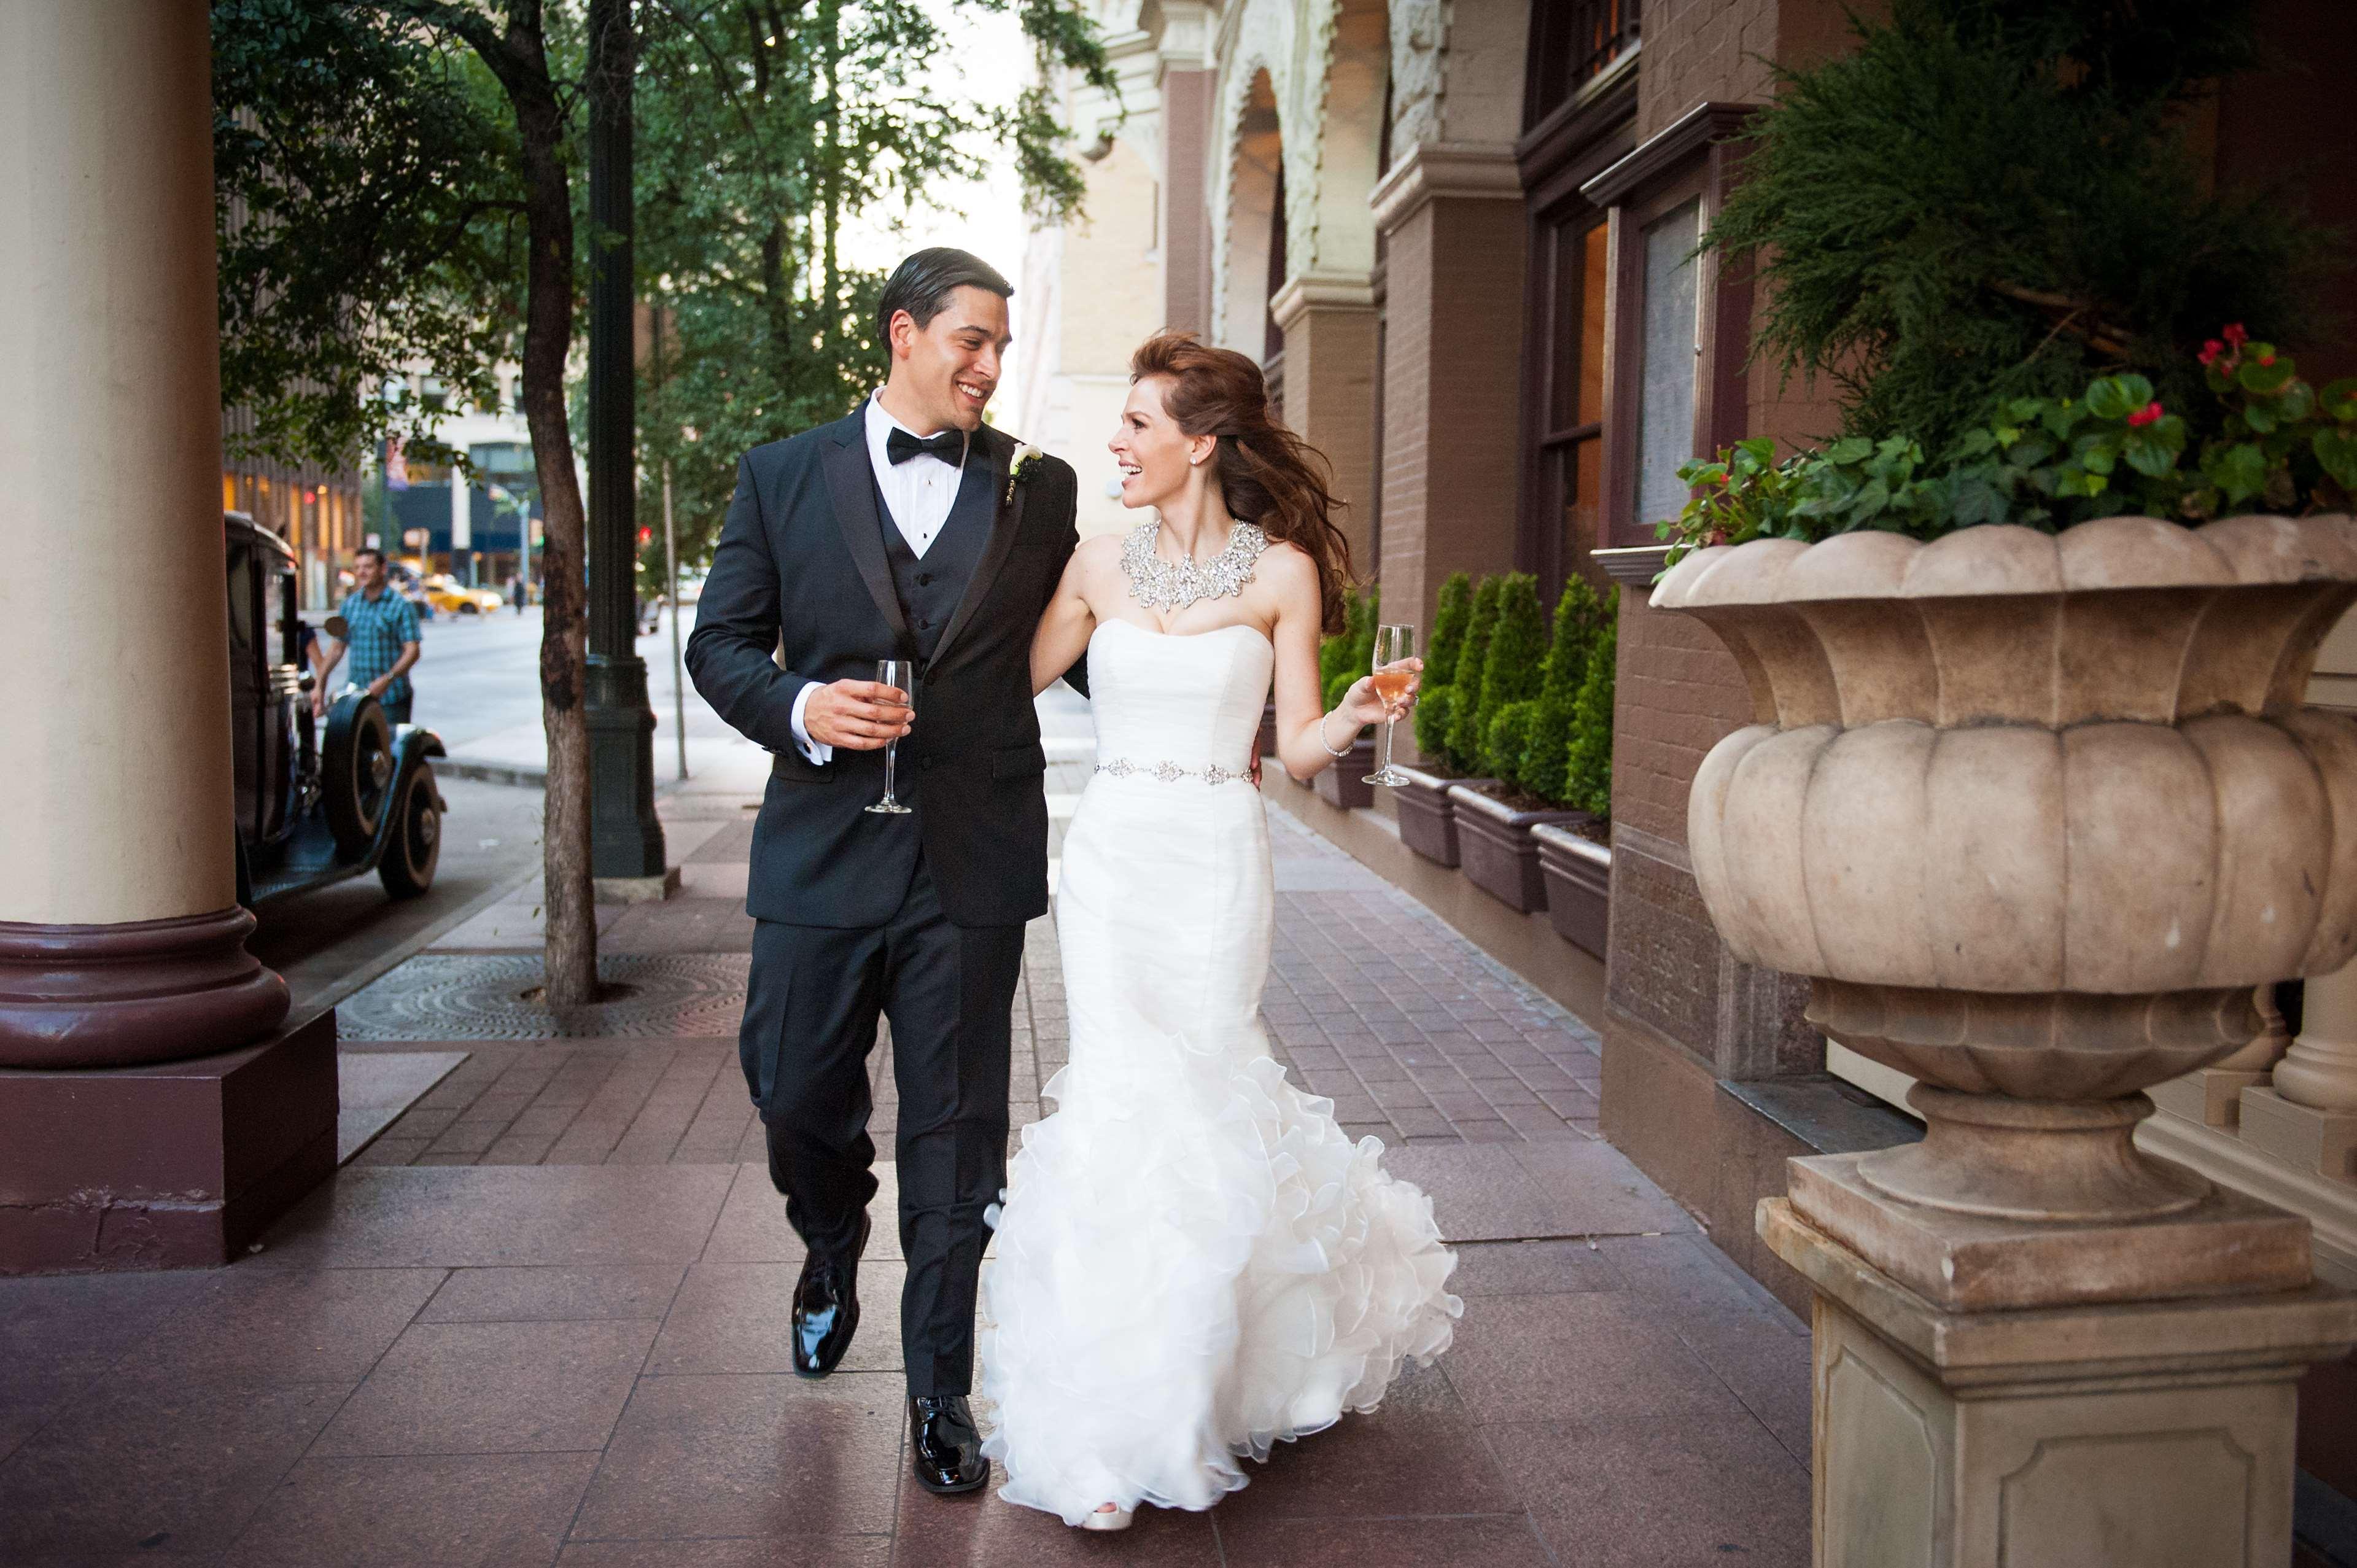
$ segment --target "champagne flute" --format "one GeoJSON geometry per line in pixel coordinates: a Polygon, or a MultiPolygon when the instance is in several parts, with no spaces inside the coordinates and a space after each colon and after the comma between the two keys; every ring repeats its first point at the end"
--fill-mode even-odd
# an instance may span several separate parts
{"type": "Polygon", "coordinates": [[[1397,705],[1407,694],[1415,676],[1410,670],[1386,668],[1415,657],[1415,629],[1411,624],[1389,624],[1377,627],[1372,657],[1372,685],[1377,695],[1385,703],[1388,710],[1380,768],[1362,781],[1372,785],[1400,786],[1412,782],[1409,776],[1392,766],[1393,736],[1396,726],[1397,705]]]}
{"type": "MultiPolygon", "coordinates": [[[[894,792],[894,783],[897,741],[897,737],[887,741],[884,795],[881,800],[866,808],[866,812],[883,814],[909,814],[913,810],[897,800],[894,792]]],[[[906,660],[888,659],[877,661],[877,679],[878,682],[899,690],[908,694],[909,707],[913,711],[914,682],[912,663],[906,660]]]]}

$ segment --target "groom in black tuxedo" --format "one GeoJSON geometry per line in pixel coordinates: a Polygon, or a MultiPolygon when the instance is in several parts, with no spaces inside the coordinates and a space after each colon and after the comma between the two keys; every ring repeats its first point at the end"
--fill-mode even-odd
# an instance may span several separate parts
{"type": "Polygon", "coordinates": [[[1076,480],[1068,464],[1027,450],[981,421],[1008,344],[1008,282],[976,256],[940,247],[911,254],[888,279],[877,312],[891,363],[886,386],[845,418],[746,455],[685,655],[696,688],[730,725],[776,755],[753,839],[748,908],[757,923],[739,1057],[767,1133],[771,1175],[808,1253],[792,1307],[795,1369],[823,1377],[839,1362],[858,1324],[856,1273],[875,1191],[866,1063],[881,1015],[890,1021],[899,1098],[896,1150],[906,1283],[900,1310],[917,1480],[937,1493],[978,1489],[989,1474],[967,1406],[985,1210],[1004,1185],[1012,1006],[1027,921],[1047,910],[1044,763],[1028,660],[1035,627],[1075,545],[1076,480]],[[898,738],[896,792],[913,815],[868,813],[883,791],[885,742],[898,738]],[[874,680],[886,657],[914,662],[913,693],[874,680]]]}

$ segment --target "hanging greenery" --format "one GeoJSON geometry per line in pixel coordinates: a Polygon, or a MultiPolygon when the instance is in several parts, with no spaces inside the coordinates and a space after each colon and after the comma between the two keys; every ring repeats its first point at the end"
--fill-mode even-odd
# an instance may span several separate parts
{"type": "Polygon", "coordinates": [[[1886,22],[1853,19],[1857,49],[1803,71],[1780,70],[1777,102],[1751,121],[1744,176],[1705,240],[1765,282],[1755,349],[1790,377],[1828,377],[1841,392],[1843,435],[1944,450],[1997,399],[2072,397],[2097,376],[2137,372],[2169,409],[2192,410],[2201,383],[2192,351],[2222,318],[2244,321],[2255,336],[2282,341],[2301,328],[2295,282],[2316,241],[2276,188],[2212,190],[2188,144],[2188,100],[2255,59],[2250,0],[1895,0],[1886,22]]]}

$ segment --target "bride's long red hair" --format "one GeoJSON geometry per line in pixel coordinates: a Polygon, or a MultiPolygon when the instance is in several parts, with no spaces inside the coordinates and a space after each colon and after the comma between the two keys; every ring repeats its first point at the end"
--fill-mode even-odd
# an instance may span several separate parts
{"type": "Polygon", "coordinates": [[[1215,474],[1231,516],[1255,523],[1270,540],[1289,542],[1310,556],[1318,570],[1323,629],[1332,635],[1346,628],[1346,594],[1353,579],[1348,539],[1331,519],[1334,510],[1346,504],[1331,495],[1329,461],[1273,418],[1260,366],[1240,352],[1204,345],[1190,332],[1166,330],[1148,338],[1134,354],[1130,367],[1133,382],[1151,376],[1165,380],[1164,407],[1184,435],[1216,436],[1215,474]]]}

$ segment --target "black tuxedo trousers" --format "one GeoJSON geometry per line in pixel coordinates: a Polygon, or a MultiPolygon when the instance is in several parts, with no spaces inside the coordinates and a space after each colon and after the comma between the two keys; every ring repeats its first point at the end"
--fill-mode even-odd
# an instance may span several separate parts
{"type": "Polygon", "coordinates": [[[770,1171],[796,1230],[813,1254],[841,1254],[877,1190],[869,1064],[881,1019],[890,1024],[899,1236],[907,1270],[900,1316],[909,1392],[924,1396],[970,1391],[974,1312],[986,1210],[1005,1182],[1011,1004],[1020,972],[1024,923],[1047,909],[1044,760],[1028,681],[1031,634],[1074,546],[1075,483],[1069,466],[1042,456],[1015,483],[1012,441],[986,427],[974,435],[968,478],[948,532],[971,529],[941,563],[966,578],[912,611],[895,585],[893,523],[881,510],[859,415],[748,454],[703,594],[686,659],[698,690],[732,725],[775,754],[755,832],[747,905],[757,922],[740,1053],[749,1091],[768,1130],[770,1171]],[[913,815],[866,813],[882,790],[883,752],[838,749],[823,767],[801,754],[790,730],[794,697],[809,684],[874,678],[876,660],[921,657],[913,733],[899,745],[897,789],[913,815]],[[955,604],[945,627],[936,615],[942,599],[955,604]]]}

